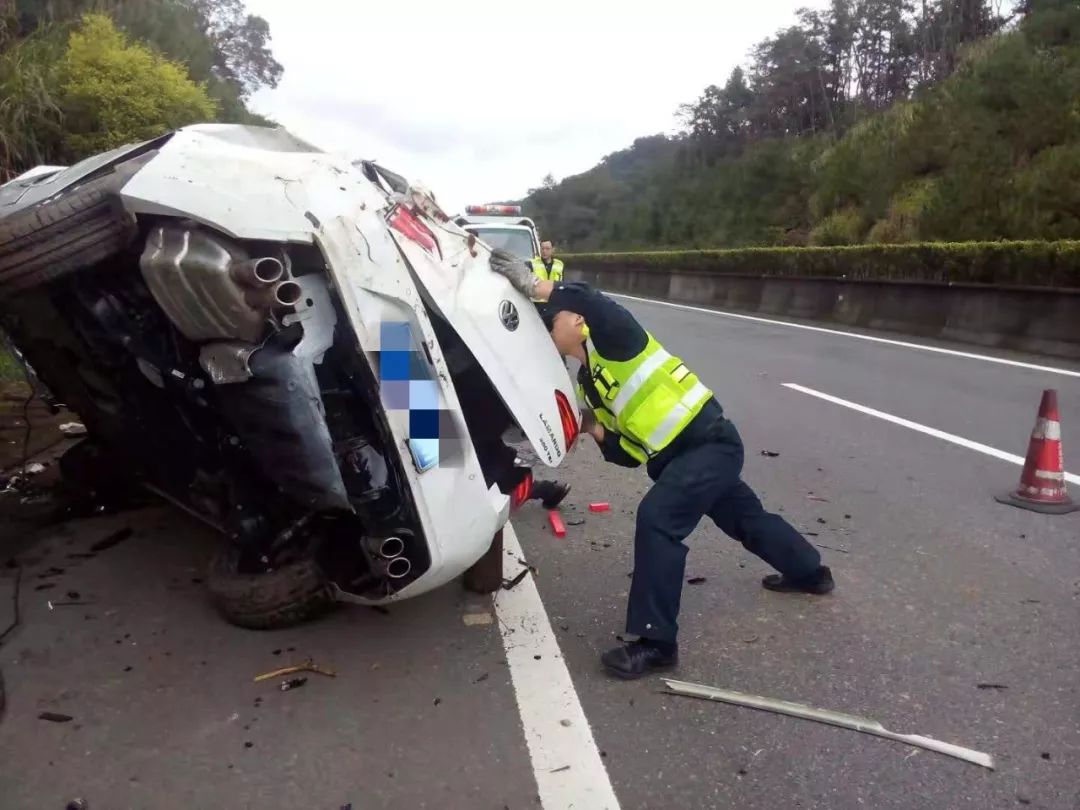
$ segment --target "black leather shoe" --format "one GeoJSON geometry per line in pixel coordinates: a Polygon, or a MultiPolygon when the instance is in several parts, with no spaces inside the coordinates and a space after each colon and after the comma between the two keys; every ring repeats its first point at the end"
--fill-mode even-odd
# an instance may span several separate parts
{"type": "Polygon", "coordinates": [[[532,487],[530,499],[540,500],[545,509],[554,509],[562,502],[572,489],[569,484],[546,480],[535,481],[532,487]]]}
{"type": "Polygon", "coordinates": [[[601,662],[608,673],[616,677],[628,680],[638,678],[650,673],[672,669],[678,664],[678,654],[677,647],[673,647],[671,652],[665,652],[643,640],[610,650],[601,656],[601,662]]]}
{"type": "Polygon", "coordinates": [[[826,566],[820,566],[813,574],[797,579],[790,579],[786,575],[776,574],[771,574],[763,578],[762,585],[769,590],[785,593],[804,593],[816,595],[825,595],[834,590],[835,584],[830,568],[826,566]]]}

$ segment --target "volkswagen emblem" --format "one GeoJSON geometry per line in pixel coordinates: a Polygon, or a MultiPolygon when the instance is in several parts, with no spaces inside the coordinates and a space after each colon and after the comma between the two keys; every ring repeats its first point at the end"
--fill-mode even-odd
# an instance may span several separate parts
{"type": "Polygon", "coordinates": [[[499,315],[503,325],[509,331],[515,331],[519,325],[519,315],[516,306],[508,300],[503,300],[499,306],[499,315]]]}

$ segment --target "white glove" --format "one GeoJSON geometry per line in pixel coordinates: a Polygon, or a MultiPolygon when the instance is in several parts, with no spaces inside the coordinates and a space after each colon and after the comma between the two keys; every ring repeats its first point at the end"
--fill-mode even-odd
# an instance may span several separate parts
{"type": "Polygon", "coordinates": [[[507,251],[495,248],[492,252],[489,262],[490,270],[504,277],[520,292],[530,298],[534,297],[534,292],[539,279],[532,271],[530,265],[507,251]]]}

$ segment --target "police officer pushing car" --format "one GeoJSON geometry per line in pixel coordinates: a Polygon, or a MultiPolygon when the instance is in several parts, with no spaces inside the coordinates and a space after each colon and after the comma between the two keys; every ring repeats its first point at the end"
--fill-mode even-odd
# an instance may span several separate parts
{"type": "Polygon", "coordinates": [[[491,268],[507,278],[524,295],[547,302],[540,312],[561,355],[579,360],[579,396],[591,409],[583,412],[583,430],[593,436],[605,460],[631,468],[644,464],[654,484],[639,504],[636,521],[633,577],[629,598],[626,630],[640,638],[602,654],[601,660],[608,673],[627,680],[678,665],[677,626],[687,549],[683,542],[706,514],[719,528],[780,572],[766,576],[761,583],[771,591],[825,595],[835,588],[830,569],[822,564],[819,552],[782,517],[766,512],[754,491],[740,478],[744,455],[740,436],[709,388],[678,358],[671,355],[625,308],[584,284],[539,279],[522,260],[498,250],[491,258],[491,268]]]}

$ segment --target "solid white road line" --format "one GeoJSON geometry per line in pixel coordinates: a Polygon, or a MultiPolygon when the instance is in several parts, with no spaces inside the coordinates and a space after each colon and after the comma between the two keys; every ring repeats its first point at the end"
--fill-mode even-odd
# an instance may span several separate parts
{"type": "MultiPolygon", "coordinates": [[[[1021,466],[1026,462],[1023,457],[1010,453],[908,420],[794,383],[783,383],[784,387],[896,424],[990,456],[1002,460],[1021,466]]],[[[1080,484],[1080,475],[1065,473],[1065,480],[1075,484],[1080,484]]]]}
{"type": "MultiPolygon", "coordinates": [[[[495,598],[495,609],[542,806],[546,810],[619,810],[619,805],[532,576],[527,576],[513,589],[499,591],[495,598]]],[[[512,525],[507,524],[503,532],[505,559],[525,559],[512,525]]]]}
{"type": "Polygon", "coordinates": [[[1080,378],[1080,371],[1023,362],[999,357],[955,350],[934,346],[809,325],[730,312],[614,293],[606,293],[615,297],[729,318],[762,323],[851,338],[876,343],[982,361],[1071,377],[1080,378]]]}

